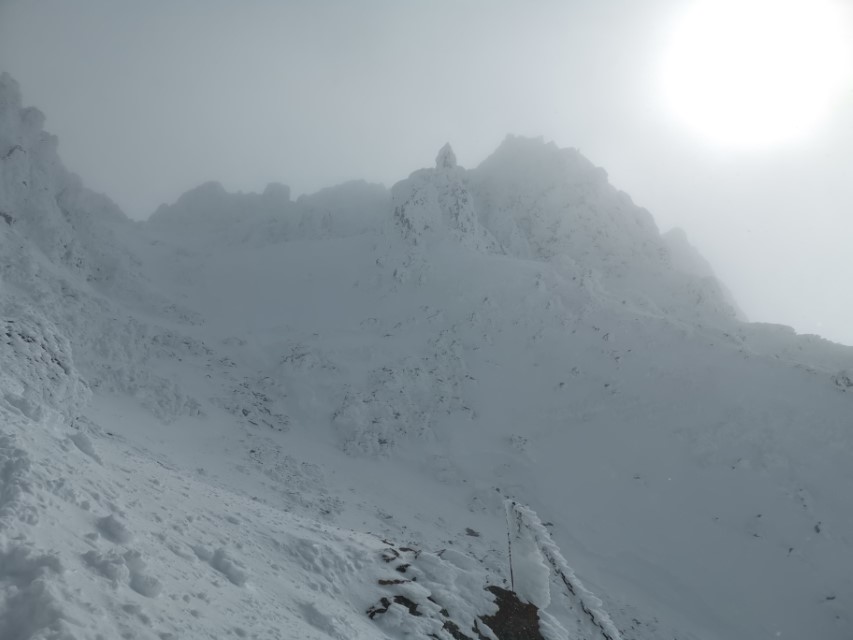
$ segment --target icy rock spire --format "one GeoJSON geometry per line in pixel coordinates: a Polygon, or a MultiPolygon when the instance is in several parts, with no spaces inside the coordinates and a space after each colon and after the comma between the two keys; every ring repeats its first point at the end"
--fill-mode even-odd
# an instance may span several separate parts
{"type": "Polygon", "coordinates": [[[436,169],[440,170],[445,169],[453,169],[457,167],[457,162],[456,157],[449,143],[446,143],[439,151],[436,160],[436,169]]]}

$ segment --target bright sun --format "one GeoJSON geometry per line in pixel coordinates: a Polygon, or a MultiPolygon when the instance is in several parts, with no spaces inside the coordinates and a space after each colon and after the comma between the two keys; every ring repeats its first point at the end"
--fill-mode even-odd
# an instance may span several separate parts
{"type": "Polygon", "coordinates": [[[850,51],[847,46],[844,13],[830,0],[698,0],[677,21],[665,57],[663,76],[665,98],[668,106],[680,120],[707,139],[727,147],[756,148],[787,142],[807,134],[826,116],[848,81],[850,51]]]}

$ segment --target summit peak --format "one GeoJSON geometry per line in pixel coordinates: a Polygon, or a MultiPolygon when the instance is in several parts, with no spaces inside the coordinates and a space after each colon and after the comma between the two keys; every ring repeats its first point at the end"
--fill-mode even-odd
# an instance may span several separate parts
{"type": "Polygon", "coordinates": [[[457,167],[457,162],[455,154],[448,142],[439,151],[436,160],[436,169],[452,169],[457,167]]]}

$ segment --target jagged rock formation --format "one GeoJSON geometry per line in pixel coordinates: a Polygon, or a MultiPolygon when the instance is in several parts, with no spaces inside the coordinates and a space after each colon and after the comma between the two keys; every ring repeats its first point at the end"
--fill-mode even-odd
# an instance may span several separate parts
{"type": "MultiPolygon", "coordinates": [[[[118,238],[134,227],[112,201],[85,188],[79,178],[66,170],[57,156],[57,139],[43,130],[44,116],[33,107],[23,108],[19,88],[7,73],[0,76],[0,210],[4,211],[0,230],[0,273],[3,302],[9,305],[8,318],[27,318],[48,335],[61,335],[62,344],[73,345],[75,361],[92,387],[138,395],[160,418],[183,413],[198,414],[199,406],[171,381],[154,372],[151,361],[164,351],[155,347],[158,334],[168,332],[133,318],[123,304],[138,306],[172,320],[182,318],[180,306],[157,295],[138,271],[139,261],[118,238]]],[[[85,403],[68,400],[63,413],[80,409],[85,403]]],[[[70,352],[61,360],[70,361],[70,352]]]]}
{"type": "Polygon", "coordinates": [[[628,196],[609,185],[605,171],[593,166],[574,149],[561,149],[540,140],[509,136],[496,152],[470,172],[458,166],[449,143],[438,152],[435,169],[417,171],[392,189],[394,234],[403,238],[409,246],[401,251],[391,239],[388,259],[399,281],[424,281],[431,261],[422,254],[435,252],[438,244],[449,241],[476,251],[556,263],[564,275],[643,314],[679,317],[723,326],[739,315],[734,303],[712,273],[701,273],[682,262],[674,262],[666,238],[660,235],[650,214],[632,203],[628,196]]]}
{"type": "Polygon", "coordinates": [[[449,143],[447,143],[440,149],[436,159],[436,170],[442,170],[453,169],[457,168],[457,162],[456,157],[449,143]]]}
{"type": "Polygon", "coordinates": [[[0,206],[7,229],[12,227],[30,240],[52,261],[92,281],[109,283],[120,270],[121,254],[111,250],[115,245],[106,223],[124,217],[116,205],[104,196],[94,193],[83,187],[79,179],[64,168],[57,154],[57,138],[43,131],[44,115],[34,107],[22,108],[18,84],[7,73],[0,76],[0,206]]]}
{"type": "Polygon", "coordinates": [[[193,246],[230,245],[247,243],[257,246],[299,240],[344,237],[361,234],[377,226],[388,205],[388,194],[384,187],[360,181],[352,181],[291,200],[289,187],[274,183],[267,186],[263,193],[228,193],[219,182],[210,182],[186,192],[172,205],[161,205],[145,224],[152,229],[179,234],[182,243],[193,246]]]}
{"type": "Polygon", "coordinates": [[[457,165],[454,153],[448,144],[443,147],[437,156],[435,169],[425,169],[415,172],[407,179],[396,184],[392,191],[394,210],[393,218],[397,231],[409,245],[429,248],[446,238],[452,238],[455,242],[478,251],[489,251],[495,249],[495,242],[479,221],[475,203],[469,189],[466,171],[457,165]]]}

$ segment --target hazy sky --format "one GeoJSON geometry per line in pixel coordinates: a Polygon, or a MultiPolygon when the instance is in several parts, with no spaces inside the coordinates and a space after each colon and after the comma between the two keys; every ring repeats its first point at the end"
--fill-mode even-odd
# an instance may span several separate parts
{"type": "MultiPolygon", "coordinates": [[[[652,212],[662,230],[680,225],[716,269],[752,320],[776,321],[853,345],[853,83],[849,78],[807,135],[775,144],[739,147],[696,131],[674,115],[662,81],[672,43],[693,0],[397,0],[288,2],[277,0],[0,0],[0,67],[20,81],[26,102],[44,110],[66,164],[92,187],[109,194],[133,217],[141,218],[200,182],[220,179],[229,189],[260,190],[270,180],[289,184],[296,195],[356,177],[391,184],[419,167],[431,165],[439,146],[450,140],[462,166],[476,166],[509,133],[543,136],[561,146],[574,146],[609,172],[612,182],[652,212]]],[[[819,33],[783,35],[792,44],[779,79],[793,93],[775,103],[783,106],[816,92],[802,77],[816,77],[828,65],[812,63],[805,54],[823,39],[819,33]]],[[[733,35],[708,31],[709,64],[742,51],[731,44],[733,35]]],[[[747,68],[738,95],[762,86],[763,75],[747,68]]],[[[850,10],[834,18],[853,42],[850,10]]],[[[755,33],[754,50],[764,50],[762,35],[755,33]]],[[[744,40],[751,44],[755,27],[748,27],[744,40]]],[[[703,98],[711,112],[725,109],[703,98]]],[[[745,139],[752,128],[731,131],[745,139]]]]}

